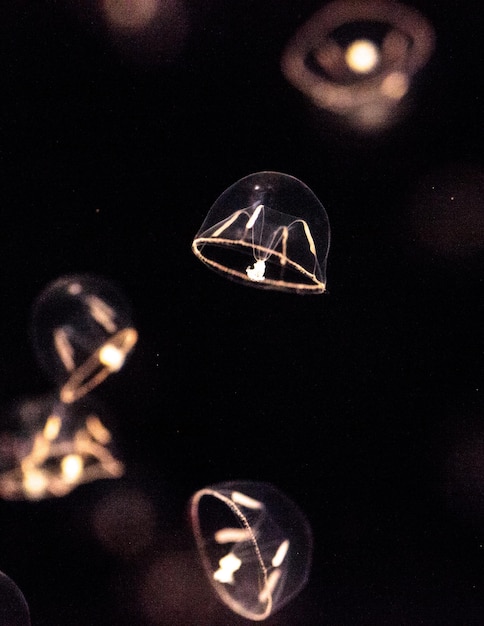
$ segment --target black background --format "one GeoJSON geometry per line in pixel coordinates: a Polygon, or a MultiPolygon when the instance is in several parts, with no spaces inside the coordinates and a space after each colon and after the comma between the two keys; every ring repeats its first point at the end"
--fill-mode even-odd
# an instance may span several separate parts
{"type": "Polygon", "coordinates": [[[282,77],[278,60],[288,38],[320,5],[286,0],[188,3],[185,46],[172,58],[133,36],[113,35],[92,3],[16,1],[2,5],[0,30],[1,156],[0,238],[3,322],[0,391],[4,403],[52,389],[34,358],[28,332],[32,302],[47,283],[63,274],[89,272],[117,281],[132,303],[140,340],[127,366],[95,392],[117,421],[117,437],[127,465],[125,478],[82,486],[65,498],[32,503],[0,501],[0,568],[17,582],[30,604],[33,625],[222,625],[246,623],[215,601],[199,567],[186,515],[186,504],[194,490],[229,479],[270,481],[295,500],[306,513],[315,534],[314,560],[309,584],[295,601],[266,622],[275,625],[463,625],[482,624],[484,584],[484,426],[482,420],[482,255],[484,247],[482,207],[482,34],[478,10],[469,3],[417,3],[437,30],[437,51],[417,82],[413,108],[402,122],[377,137],[348,131],[319,117],[282,77]],[[213,273],[192,255],[190,243],[217,196],[238,179],[258,170],[277,170],[299,177],[317,194],[327,211],[332,229],[327,295],[305,297],[242,287],[213,273]],[[99,512],[113,509],[109,544],[94,528],[99,512]],[[147,535],[139,550],[128,546],[147,535]]]}

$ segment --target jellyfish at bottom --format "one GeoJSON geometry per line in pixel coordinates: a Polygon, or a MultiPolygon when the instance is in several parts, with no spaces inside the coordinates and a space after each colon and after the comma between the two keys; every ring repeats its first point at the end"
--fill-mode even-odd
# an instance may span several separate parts
{"type": "Polygon", "coordinates": [[[16,584],[4,573],[0,571],[0,626],[29,626],[31,625],[28,605],[22,593],[16,584]]]}
{"type": "Polygon", "coordinates": [[[197,257],[212,269],[237,282],[261,288],[304,294],[324,294],[326,287],[326,267],[330,236],[329,221],[324,207],[312,191],[297,178],[280,172],[263,171],[244,177],[226,190],[214,203],[192,243],[192,250],[197,257]]]}
{"type": "Polygon", "coordinates": [[[433,51],[435,39],[434,29],[424,16],[413,8],[392,0],[335,0],[326,4],[298,29],[285,48],[281,60],[281,68],[285,78],[317,107],[337,116],[355,130],[372,132],[384,129],[396,121],[404,111],[402,106],[404,98],[410,90],[414,75],[426,65],[433,51]]]}
{"type": "Polygon", "coordinates": [[[192,496],[190,507],[190,518],[194,535],[204,569],[212,586],[222,601],[234,612],[252,621],[261,621],[272,615],[297,595],[307,582],[311,563],[313,542],[311,529],[304,515],[294,502],[269,483],[241,481],[223,483],[201,489],[192,496]]]}
{"type": "Polygon", "coordinates": [[[48,285],[41,293],[34,304],[32,319],[32,337],[38,361],[49,377],[60,386],[59,398],[65,403],[75,402],[100,384],[111,374],[120,371],[137,341],[138,335],[136,329],[132,326],[130,306],[121,292],[113,283],[102,277],[91,275],[67,275],[59,278],[48,285]]]}
{"type": "Polygon", "coordinates": [[[3,416],[3,427],[0,436],[0,497],[6,500],[39,500],[50,497],[63,497],[79,485],[101,479],[122,477],[125,467],[118,457],[112,435],[95,404],[64,404],[51,395],[15,403],[3,416]]]}

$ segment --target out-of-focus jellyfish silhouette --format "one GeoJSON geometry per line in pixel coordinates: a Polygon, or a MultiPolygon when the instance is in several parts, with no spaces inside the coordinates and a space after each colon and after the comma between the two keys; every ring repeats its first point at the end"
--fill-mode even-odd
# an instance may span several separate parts
{"type": "Polygon", "coordinates": [[[210,582],[221,600],[234,612],[254,621],[261,621],[277,611],[298,594],[308,580],[312,554],[312,533],[305,516],[291,500],[271,485],[266,483],[241,481],[223,483],[202,489],[194,494],[191,500],[190,513],[192,527],[203,566],[210,582]]]}
{"type": "Polygon", "coordinates": [[[28,606],[24,596],[16,584],[4,573],[0,571],[0,626],[30,626],[30,616],[28,606]]]}
{"type": "Polygon", "coordinates": [[[124,473],[124,466],[115,453],[112,434],[99,415],[97,408],[86,403],[64,404],[52,395],[16,403],[3,416],[3,427],[0,436],[0,497],[9,500],[39,500],[44,498],[65,496],[81,484],[104,478],[118,478],[124,473]]]}
{"type": "Polygon", "coordinates": [[[68,0],[79,17],[86,24],[86,28],[98,30],[102,36],[107,37],[125,58],[132,62],[150,65],[173,60],[182,52],[190,31],[190,17],[185,0],[68,0]]]}
{"type": "Polygon", "coordinates": [[[71,275],[61,277],[48,285],[37,298],[33,308],[32,331],[35,352],[41,365],[49,377],[60,386],[59,396],[62,402],[69,403],[77,401],[105,380],[111,373],[118,372],[123,366],[127,357],[137,342],[138,334],[131,322],[130,307],[121,292],[108,280],[92,275],[71,275]]]}
{"type": "Polygon", "coordinates": [[[283,53],[281,62],[282,72],[291,84],[309,98],[314,105],[335,115],[354,129],[370,132],[384,129],[398,120],[404,110],[405,97],[409,91],[415,74],[426,65],[434,48],[435,37],[433,27],[417,10],[392,0],[336,0],[325,5],[303,24],[288,43],[283,53]]]}
{"type": "Polygon", "coordinates": [[[262,288],[305,294],[322,294],[326,288],[326,265],[329,246],[330,231],[328,218],[324,208],[313,192],[297,178],[283,173],[265,171],[252,174],[240,180],[227,189],[215,202],[194,239],[192,249],[196,256],[211,268],[238,282],[262,288]]]}
{"type": "Polygon", "coordinates": [[[140,488],[133,486],[125,486],[117,484],[113,491],[106,493],[97,504],[92,516],[92,522],[93,532],[104,549],[117,556],[129,561],[134,561],[144,559],[148,551],[152,549],[157,537],[157,512],[151,500],[140,488]]]}

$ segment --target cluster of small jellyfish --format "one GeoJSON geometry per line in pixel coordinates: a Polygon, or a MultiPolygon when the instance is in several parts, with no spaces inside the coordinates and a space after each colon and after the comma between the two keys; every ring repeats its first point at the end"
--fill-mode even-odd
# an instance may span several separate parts
{"type": "Polygon", "coordinates": [[[105,278],[92,275],[67,275],[54,280],[40,293],[33,306],[32,321],[32,336],[34,348],[39,364],[55,386],[53,391],[39,398],[27,398],[16,402],[3,412],[2,448],[0,460],[0,497],[11,500],[38,500],[48,497],[64,496],[80,484],[103,478],[118,478],[124,473],[124,466],[114,452],[112,435],[91,396],[91,392],[111,374],[120,370],[137,342],[137,332],[131,323],[129,306],[117,287],[105,278]]]}
{"type": "MultiPolygon", "coordinates": [[[[79,484],[102,478],[119,478],[125,467],[113,452],[112,435],[96,411],[84,399],[110,375],[120,370],[136,344],[138,335],[132,324],[129,305],[113,284],[97,275],[62,276],[46,287],[33,306],[33,345],[41,365],[55,384],[55,391],[44,398],[19,402],[11,411],[17,427],[3,438],[11,437],[11,449],[3,447],[0,462],[0,496],[6,499],[39,499],[66,495],[79,484]]],[[[287,79],[316,105],[345,119],[351,127],[374,130],[385,127],[396,118],[398,107],[410,88],[411,78],[427,63],[434,46],[434,31],[421,14],[392,0],[334,0],[315,13],[295,34],[282,55],[282,70],[287,79]]],[[[313,537],[307,520],[296,504],[269,483],[238,481],[218,484],[198,490],[190,500],[190,517],[195,540],[206,575],[219,598],[234,612],[253,621],[264,620],[296,596],[309,579],[313,537]]],[[[326,289],[326,268],[330,239],[329,221],[323,205],[305,184],[291,175],[266,170],[244,177],[226,190],[215,202],[192,242],[193,253],[210,268],[234,281],[263,289],[302,294],[323,294],[326,289]]],[[[10,626],[30,625],[27,603],[14,583],[0,572],[0,600],[10,626]]]]}

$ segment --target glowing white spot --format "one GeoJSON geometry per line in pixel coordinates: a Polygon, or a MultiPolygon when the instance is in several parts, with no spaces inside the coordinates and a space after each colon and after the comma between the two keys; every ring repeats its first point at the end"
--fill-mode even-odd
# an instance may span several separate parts
{"type": "Polygon", "coordinates": [[[251,229],[255,223],[262,209],[264,208],[263,205],[258,205],[254,211],[254,212],[248,221],[246,225],[246,229],[251,229]]]}
{"type": "Polygon", "coordinates": [[[231,552],[224,557],[220,559],[219,564],[219,569],[214,572],[213,576],[214,580],[224,583],[234,584],[233,573],[240,569],[242,562],[236,555],[231,552]]]}
{"type": "Polygon", "coordinates": [[[26,472],[23,478],[23,488],[28,497],[37,498],[43,497],[48,487],[48,480],[43,471],[41,470],[31,469],[26,472]]]}
{"type": "Polygon", "coordinates": [[[284,560],[287,554],[289,547],[290,543],[287,539],[282,542],[272,560],[273,567],[279,567],[284,560]]]}
{"type": "Polygon", "coordinates": [[[61,420],[60,416],[56,415],[50,415],[47,420],[44,427],[43,431],[43,435],[47,440],[52,441],[56,439],[60,431],[62,421],[61,420]]]}
{"type": "Polygon", "coordinates": [[[62,458],[61,464],[61,469],[62,475],[65,481],[70,484],[77,482],[81,476],[83,472],[83,463],[82,459],[79,455],[75,454],[70,454],[62,458]]]}
{"type": "Polygon", "coordinates": [[[215,533],[214,537],[217,543],[222,544],[235,542],[236,543],[250,540],[252,535],[248,529],[244,528],[225,528],[220,530],[215,533]]]}
{"type": "Polygon", "coordinates": [[[354,73],[365,74],[373,71],[379,62],[380,56],[377,46],[372,41],[364,39],[354,41],[354,42],[348,46],[345,55],[345,60],[348,66],[354,73]]]}
{"type": "Polygon", "coordinates": [[[264,508],[264,506],[261,502],[251,498],[240,492],[234,491],[231,495],[231,500],[235,503],[250,509],[255,509],[255,510],[264,508]]]}
{"type": "Polygon", "coordinates": [[[246,272],[249,279],[256,282],[260,282],[265,280],[265,275],[266,263],[262,260],[257,260],[253,265],[246,268],[246,272]]]}
{"type": "Polygon", "coordinates": [[[125,359],[125,354],[115,346],[111,344],[107,343],[101,349],[99,353],[99,359],[100,363],[107,367],[111,372],[115,372],[119,371],[122,367],[124,363],[125,359]]]}

